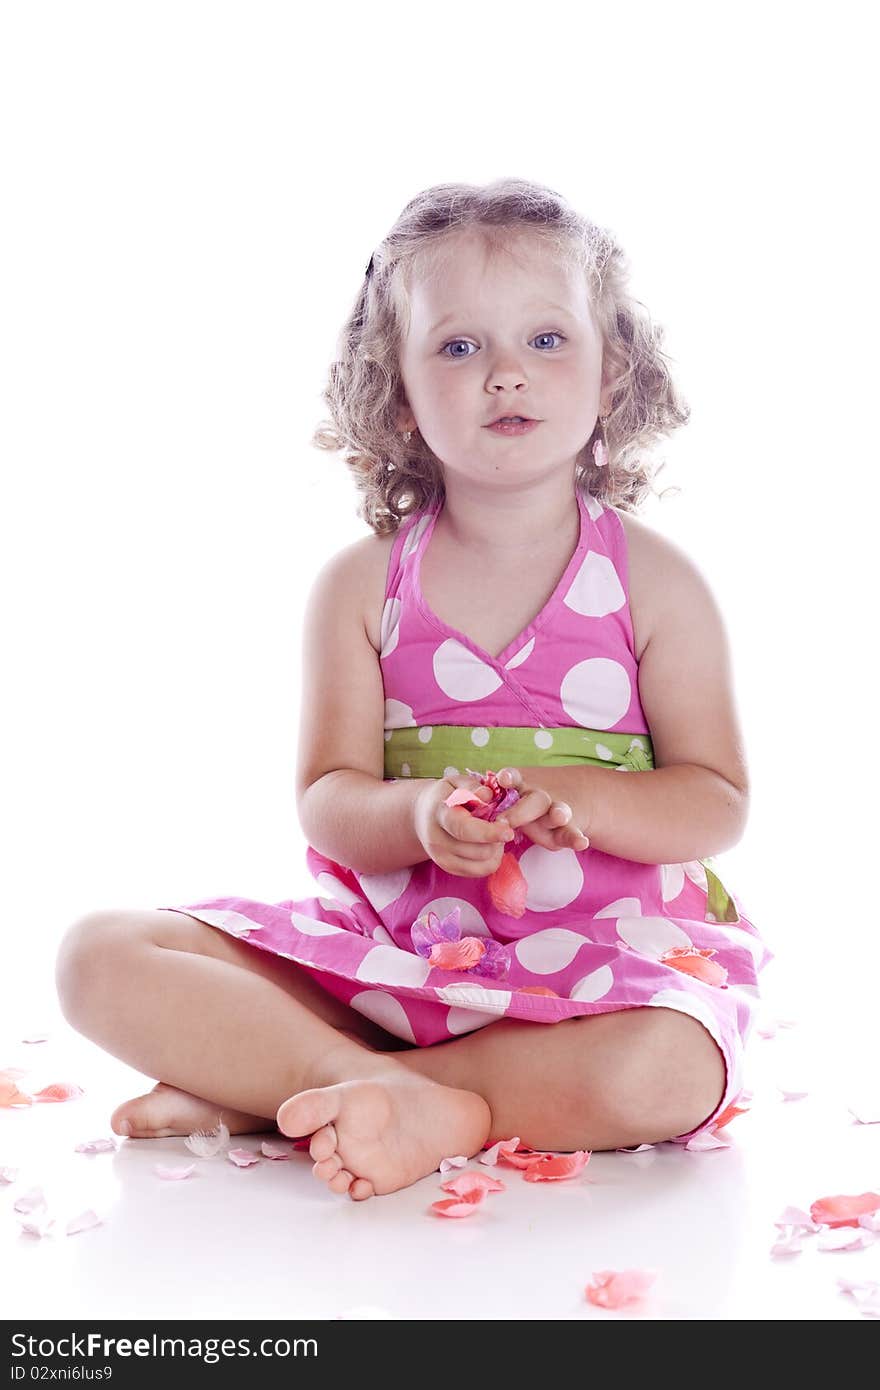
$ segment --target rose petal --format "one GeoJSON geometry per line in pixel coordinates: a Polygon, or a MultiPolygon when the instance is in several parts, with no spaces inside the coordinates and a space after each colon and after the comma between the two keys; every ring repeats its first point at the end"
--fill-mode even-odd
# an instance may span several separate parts
{"type": "Polygon", "coordinates": [[[451,1217],[462,1217],[472,1215],[480,1204],[485,1200],[486,1194],[485,1189],[476,1189],[461,1197],[440,1200],[431,1204],[430,1210],[439,1215],[451,1217]]]}
{"type": "Polygon", "coordinates": [[[851,1295],[864,1316],[880,1318],[880,1283],[872,1280],[854,1281],[841,1277],[837,1282],[841,1291],[851,1295]]]}
{"type": "Polygon", "coordinates": [[[699,1152],[709,1151],[713,1149],[731,1147],[729,1143],[712,1130],[704,1130],[691,1138],[685,1146],[687,1150],[699,1152]]]}
{"type": "Polygon", "coordinates": [[[487,1192],[505,1191],[506,1187],[504,1183],[487,1174],[474,1170],[471,1170],[441,1184],[441,1190],[452,1192],[463,1198],[469,1198],[476,1191],[483,1190],[487,1192]]]}
{"type": "Polygon", "coordinates": [[[516,992],[558,998],[560,997],[558,993],[548,987],[540,986],[516,986],[516,992]]]}
{"type": "Polygon", "coordinates": [[[792,1230],[787,1234],[781,1235],[771,1247],[770,1252],[771,1256],[786,1256],[801,1253],[803,1249],[803,1242],[802,1235],[796,1230],[792,1230]]]}
{"type": "Polygon", "coordinates": [[[67,1223],[66,1234],[70,1235],[90,1229],[101,1223],[102,1219],[93,1209],[86,1209],[67,1223]]]}
{"type": "Polygon", "coordinates": [[[508,1154],[517,1150],[520,1143],[519,1137],[514,1137],[510,1139],[498,1141],[480,1155],[479,1160],[483,1164],[493,1165],[497,1164],[501,1153],[508,1154]]]}
{"type": "Polygon", "coordinates": [[[596,1306],[614,1308],[644,1297],[657,1277],[657,1271],[649,1269],[629,1269],[617,1272],[612,1270],[596,1272],[591,1276],[593,1283],[586,1286],[585,1292],[587,1300],[596,1306]]]}
{"type": "Polygon", "coordinates": [[[452,1169],[465,1167],[468,1161],[466,1156],[460,1155],[446,1158],[442,1158],[439,1167],[439,1172],[442,1174],[452,1169]]]}
{"type": "Polygon", "coordinates": [[[0,1182],[7,1183],[12,1183],[17,1180],[19,1170],[10,1166],[0,1166],[0,1182]]]}
{"type": "Polygon", "coordinates": [[[787,1089],[779,1085],[776,1088],[781,1092],[783,1102],[787,1102],[799,1100],[806,1097],[810,1092],[806,1089],[787,1089]]]}
{"type": "Polygon", "coordinates": [[[230,1149],[227,1155],[228,1159],[234,1164],[239,1167],[248,1167],[260,1162],[260,1156],[252,1151],[241,1148],[230,1149]]]}
{"type": "Polygon", "coordinates": [[[848,1104],[848,1109],[858,1122],[864,1124],[880,1123],[880,1093],[860,1095],[848,1104]]]}
{"type": "Polygon", "coordinates": [[[31,1212],[47,1206],[42,1187],[35,1186],[20,1196],[14,1203],[14,1210],[21,1212],[31,1212]]]}
{"type": "Polygon", "coordinates": [[[525,911],[527,892],[527,884],[518,862],[514,855],[506,851],[497,870],[487,878],[486,882],[491,900],[498,911],[515,918],[521,918],[525,911]]]}
{"type": "Polygon", "coordinates": [[[661,955],[660,960],[675,969],[713,986],[725,986],[729,974],[726,969],[709,958],[717,953],[713,950],[698,950],[694,948],[673,948],[661,955]]]}
{"type": "Polygon", "coordinates": [[[591,1156],[590,1151],[577,1151],[570,1154],[560,1154],[541,1158],[526,1169],[524,1175],[526,1182],[553,1181],[568,1179],[577,1176],[587,1164],[591,1156]]]}
{"type": "Polygon", "coordinates": [[[858,1195],[836,1195],[819,1199],[810,1206],[811,1218],[816,1222],[834,1228],[845,1226],[857,1226],[859,1215],[873,1212],[880,1208],[880,1195],[871,1191],[858,1195]]]}
{"type": "Polygon", "coordinates": [[[33,1099],[39,1102],[61,1102],[78,1098],[85,1094],[84,1090],[74,1083],[63,1082],[50,1084],[34,1094],[33,1099]]]}
{"type": "Polygon", "coordinates": [[[554,1157],[553,1153],[522,1148],[518,1152],[502,1151],[499,1155],[499,1163],[523,1170],[527,1169],[537,1162],[554,1157]]]}
{"type": "Polygon", "coordinates": [[[820,1229],[819,1225],[813,1221],[809,1213],[800,1208],[789,1206],[782,1211],[774,1224],[779,1228],[783,1229],[787,1227],[800,1228],[812,1233],[820,1229]]]}
{"type": "Polygon", "coordinates": [[[818,1248],[823,1251],[836,1251],[861,1248],[874,1244],[874,1237],[872,1233],[862,1228],[841,1227],[827,1230],[820,1234],[817,1244],[818,1248]]]}
{"type": "Polygon", "coordinates": [[[86,1141],[75,1146],[75,1151],[80,1153],[93,1154],[116,1151],[117,1145],[115,1140],[107,1138],[101,1138],[91,1141],[86,1141]]]}
{"type": "Polygon", "coordinates": [[[28,1217],[19,1217],[19,1223],[22,1231],[33,1236],[42,1237],[52,1233],[55,1221],[44,1208],[28,1217]]]}
{"type": "Polygon", "coordinates": [[[15,1081],[4,1076],[0,1075],[0,1106],[8,1107],[19,1106],[28,1106],[33,1103],[32,1098],[28,1095],[20,1091],[15,1081]]]}
{"type": "Polygon", "coordinates": [[[880,1233],[880,1212],[873,1212],[862,1214],[858,1219],[859,1226],[875,1233],[880,1233]]]}
{"type": "Polygon", "coordinates": [[[293,1143],[274,1140],[264,1140],[261,1144],[261,1151],[263,1155],[271,1160],[286,1160],[292,1158],[294,1147],[293,1143]]]}
{"type": "Polygon", "coordinates": [[[470,970],[485,953],[486,947],[480,939],[475,937],[465,937],[456,942],[438,942],[434,944],[428,958],[430,964],[441,969],[452,970],[470,970]]]}
{"type": "Polygon", "coordinates": [[[192,1164],[181,1166],[175,1166],[160,1164],[155,1164],[153,1170],[156,1175],[161,1179],[171,1181],[176,1181],[183,1180],[189,1177],[195,1170],[196,1165],[192,1164]]]}
{"type": "Polygon", "coordinates": [[[207,1158],[215,1155],[229,1144],[230,1136],[228,1128],[221,1120],[217,1128],[211,1131],[198,1130],[184,1139],[187,1147],[199,1157],[207,1158]]]}

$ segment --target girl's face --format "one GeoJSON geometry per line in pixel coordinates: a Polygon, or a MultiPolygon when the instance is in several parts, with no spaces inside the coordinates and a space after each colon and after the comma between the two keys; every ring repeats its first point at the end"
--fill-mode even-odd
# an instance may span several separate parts
{"type": "Polygon", "coordinates": [[[524,479],[573,464],[594,429],[598,413],[607,414],[611,395],[602,388],[602,336],[593,318],[584,274],[552,259],[542,245],[523,235],[513,244],[514,257],[504,253],[490,259],[485,243],[471,233],[449,233],[449,248],[435,276],[417,281],[411,290],[411,321],[399,362],[407,402],[397,417],[401,429],[417,429],[447,470],[496,479],[501,474],[524,479]],[[521,415],[539,420],[539,425],[521,435],[505,436],[486,427],[500,415],[521,415]]]}

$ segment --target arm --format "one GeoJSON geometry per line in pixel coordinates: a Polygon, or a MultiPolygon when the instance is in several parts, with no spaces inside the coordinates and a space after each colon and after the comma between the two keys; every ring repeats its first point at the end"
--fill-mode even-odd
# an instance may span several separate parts
{"type": "Polygon", "coordinates": [[[366,602],[382,602],[375,589],[377,567],[370,549],[375,538],[368,537],[339,552],[326,563],[314,581],[304,613],[301,710],[297,776],[297,808],[301,827],[310,844],[337,862],[366,873],[384,873],[423,861],[427,856],[415,833],[412,807],[425,779],[406,779],[384,782],[384,689],[378,655],[369,640],[364,619],[366,602]]]}
{"type": "Polygon", "coordinates": [[[733,692],[729,645],[721,613],[700,570],[679,548],[647,527],[640,533],[651,575],[652,615],[648,639],[639,663],[639,694],[654,746],[655,770],[618,772],[596,766],[531,767],[520,769],[526,782],[542,787],[553,797],[571,805],[572,821],[589,837],[592,848],[643,863],[681,863],[712,856],[738,843],[748,819],[748,776],[733,692]]]}

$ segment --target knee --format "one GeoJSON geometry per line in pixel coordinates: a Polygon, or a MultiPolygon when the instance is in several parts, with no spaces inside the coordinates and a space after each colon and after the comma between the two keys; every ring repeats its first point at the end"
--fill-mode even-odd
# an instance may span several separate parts
{"type": "Polygon", "coordinates": [[[650,1143],[661,1142],[689,1132],[703,1123],[720,1104],[726,1084],[726,1067],[722,1053],[706,1027],[691,1015],[670,1008],[646,1007],[638,1011],[636,1027],[638,1034],[637,1045],[630,1051],[618,1095],[621,1124],[629,1128],[634,1136],[628,1143],[650,1143]]]}
{"type": "Polygon", "coordinates": [[[63,1017],[76,1028],[94,1005],[95,1000],[105,997],[111,986],[110,973],[114,958],[127,936],[125,929],[126,915],[120,911],[103,910],[90,913],[75,921],[65,932],[60,942],[55,961],[55,986],[63,1017]]]}

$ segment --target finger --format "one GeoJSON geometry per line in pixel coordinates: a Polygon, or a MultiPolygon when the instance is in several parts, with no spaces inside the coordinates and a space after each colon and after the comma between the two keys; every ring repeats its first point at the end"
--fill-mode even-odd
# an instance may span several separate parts
{"type": "Polygon", "coordinates": [[[496,844],[500,841],[506,841],[513,837],[510,827],[498,822],[486,821],[472,815],[463,807],[441,807],[438,816],[438,820],[443,829],[456,840],[475,844],[496,844]]]}
{"type": "Polygon", "coordinates": [[[516,803],[505,811],[499,820],[506,821],[515,828],[537,820],[545,815],[552,803],[549,794],[544,789],[537,788],[523,794],[516,803]]]}

